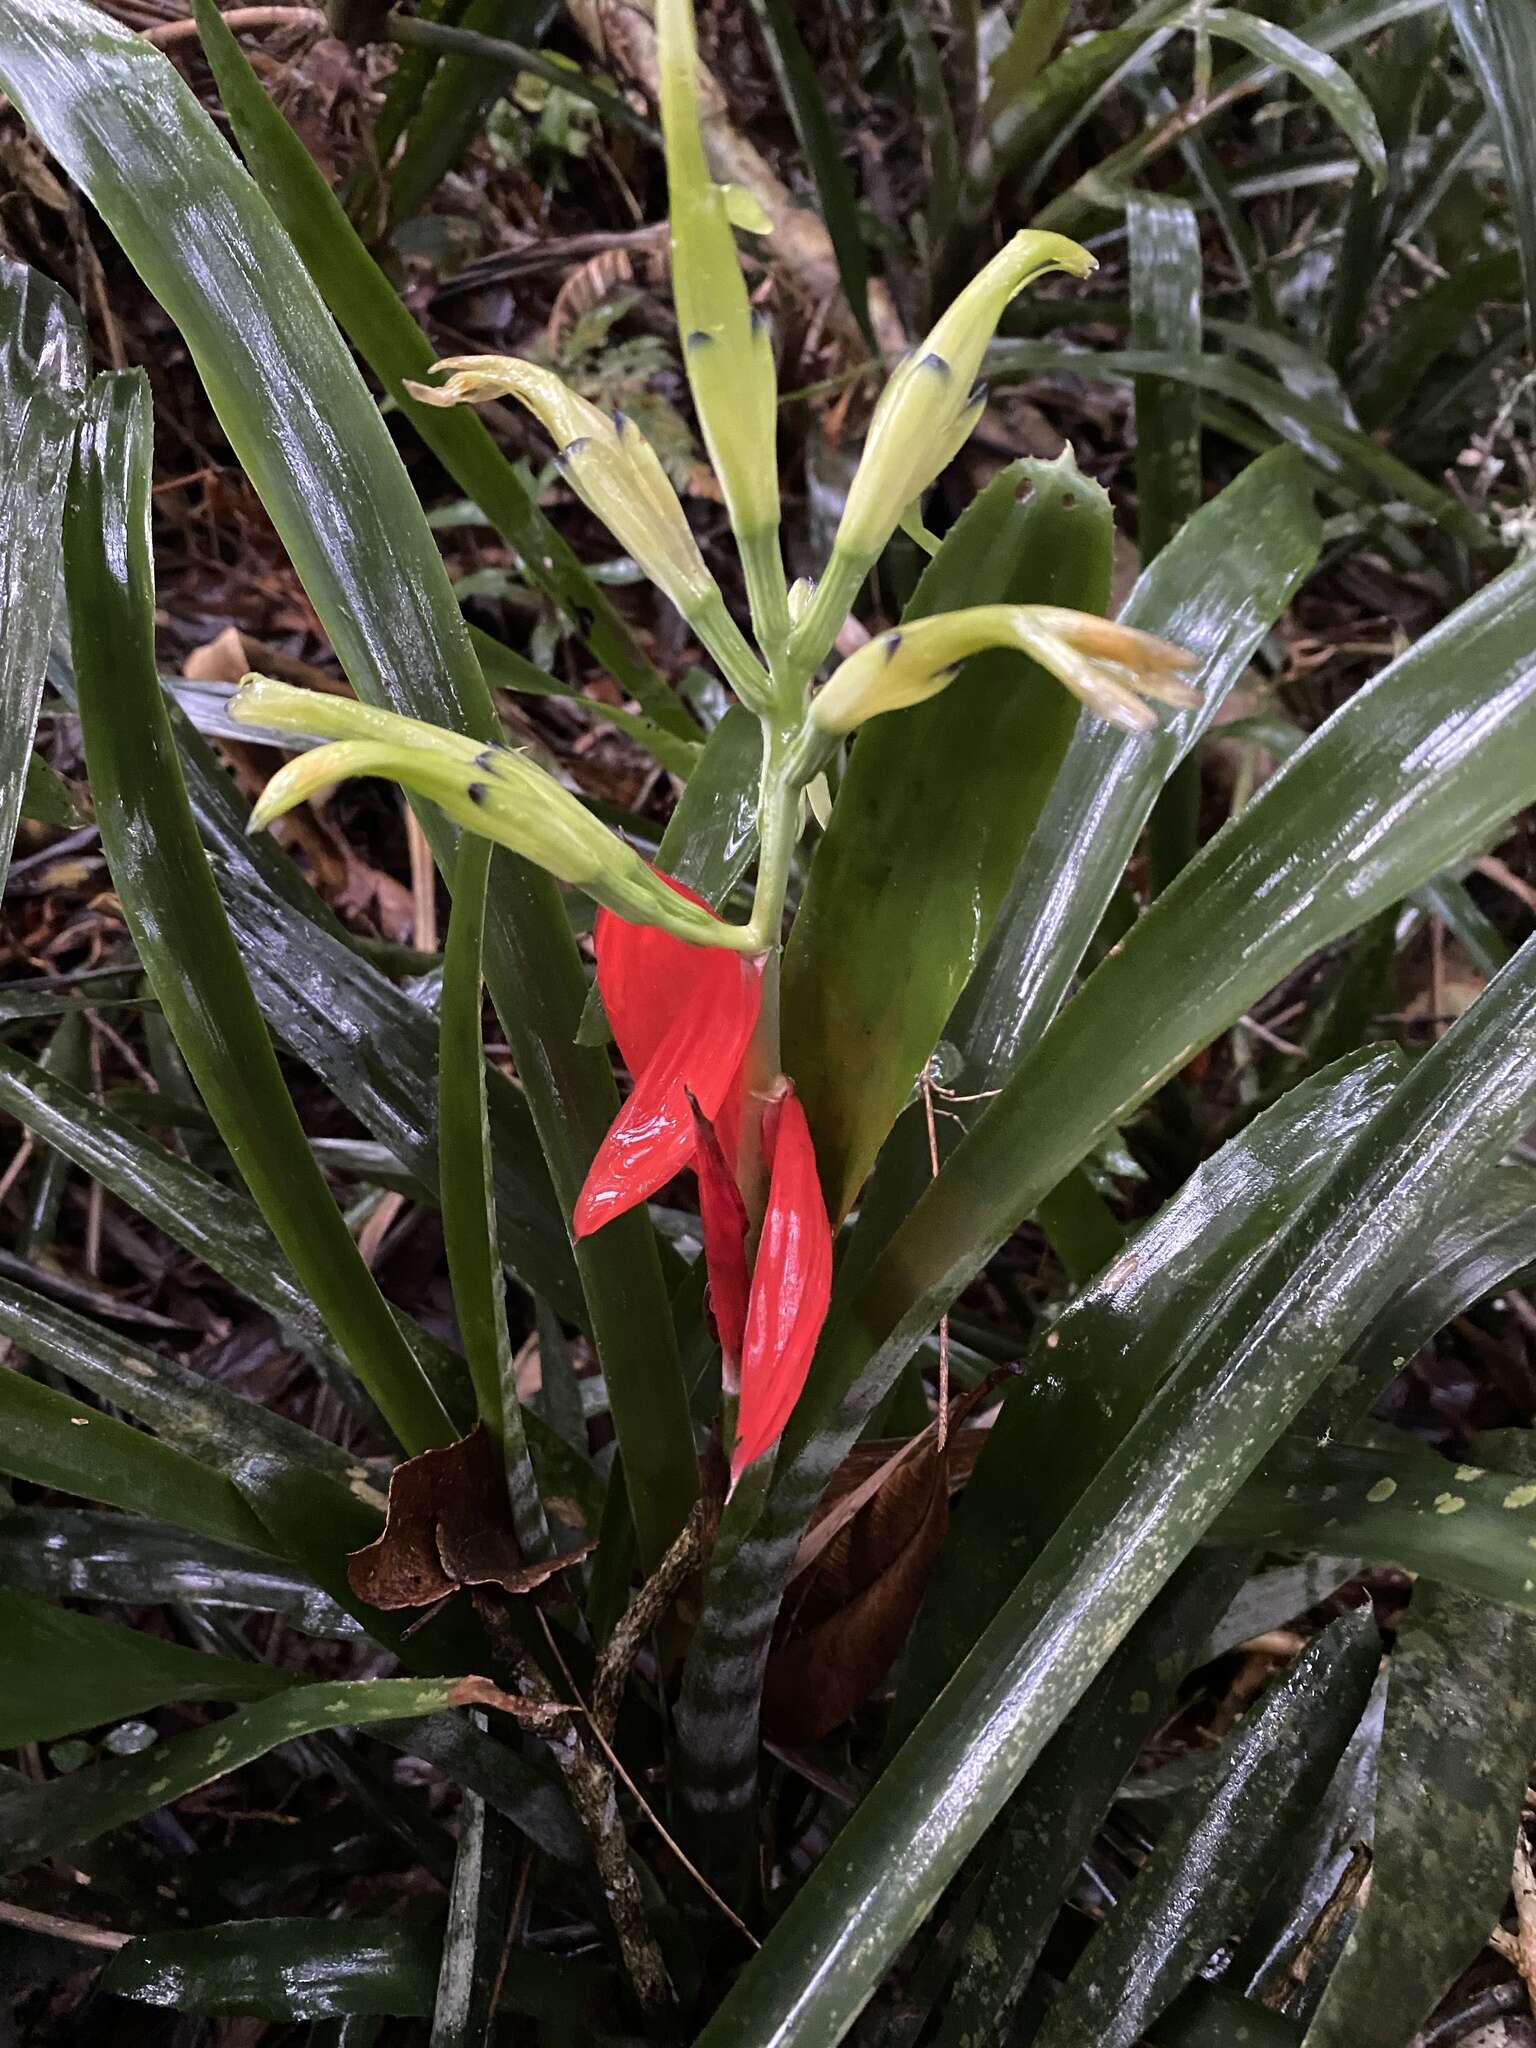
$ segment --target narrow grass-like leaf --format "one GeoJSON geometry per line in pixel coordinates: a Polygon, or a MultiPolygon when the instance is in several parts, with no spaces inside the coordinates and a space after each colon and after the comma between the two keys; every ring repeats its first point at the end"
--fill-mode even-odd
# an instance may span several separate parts
{"type": "Polygon", "coordinates": [[[66,1598],[134,1605],[176,1604],[279,1615],[303,1634],[355,1638],[360,1625],[301,1574],[261,1554],[134,1516],[82,1509],[28,1508],[13,1510],[0,1519],[0,1576],[8,1587],[52,1599],[66,1598]]]}
{"type": "Polygon", "coordinates": [[[270,1534],[228,1478],[121,1421],[107,1416],[10,1368],[0,1372],[0,1472],[85,1499],[139,1512],[202,1535],[268,1552],[278,1549],[270,1534]]]}
{"type": "MultiPolygon", "coordinates": [[[[487,889],[493,865],[493,844],[467,835],[460,842],[452,917],[444,959],[439,1066],[440,1178],[444,1235],[457,1318],[482,1423],[501,1450],[517,1538],[526,1557],[542,1556],[549,1548],[549,1531],[529,1456],[514,1371],[505,1300],[505,1283],[499,1259],[482,1032],[481,960],[487,889]]],[[[451,1905],[450,1926],[458,1924],[451,1905]]]]}
{"type": "MultiPolygon", "coordinates": [[[[406,129],[403,149],[389,176],[390,215],[397,222],[419,212],[446,174],[455,167],[481,125],[485,112],[509,81],[507,71],[464,57],[443,57],[429,81],[419,107],[406,129]]],[[[471,0],[459,25],[467,31],[526,43],[534,38],[544,11],[544,0],[471,0]]]]}
{"type": "Polygon", "coordinates": [[[0,1279],[0,1331],[22,1350],[154,1430],[159,1438],[209,1468],[239,1482],[260,1465],[310,1468],[355,1491],[369,1493],[382,1508],[383,1490],[368,1467],[287,1417],[239,1395],[174,1358],[128,1339],[7,1279],[0,1279]]]}
{"type": "Polygon", "coordinates": [[[421,405],[405,391],[405,381],[425,379],[438,354],[369,252],[300,140],[271,101],[216,6],[198,6],[197,25],[244,160],[340,326],[429,448],[517,555],[523,574],[563,610],[604,669],[667,731],[686,743],[698,739],[692,720],[637,645],[607,596],[545,516],[473,408],[440,409],[421,405]]]}
{"type": "MultiPolygon", "coordinates": [[[[1202,253],[1198,222],[1192,208],[1180,201],[1137,193],[1127,202],[1127,232],[1131,263],[1131,346],[1198,357],[1202,350],[1202,253]]],[[[1202,493],[1200,400],[1197,391],[1152,377],[1135,381],[1137,532],[1142,563],[1149,564],[1198,511],[1202,493]]],[[[1192,856],[1198,842],[1201,777],[1198,751],[1191,749],[1172,773],[1152,812],[1149,851],[1149,880],[1154,895],[1192,856]]]]}
{"type": "Polygon", "coordinates": [[[1221,1776],[1213,1797],[1188,1794],[1125,1898],[1076,1966],[1038,2037],[1039,2048],[1132,2048],[1235,1928],[1243,1926],[1277,1872],[1293,1832],[1320,1798],[1371,1694],[1382,1650],[1369,1602],[1323,1632],[1245,1718],[1223,1753],[1221,1776]]]}
{"type": "Polygon", "coordinates": [[[86,342],[78,311],[64,294],[33,270],[0,256],[0,889],[2,893],[26,789],[32,787],[32,742],[46,669],[55,595],[60,524],[76,415],[88,375],[86,342]]]}
{"type": "Polygon", "coordinates": [[[262,1756],[277,1745],[313,1733],[426,1714],[475,1703],[490,1692],[484,1679],[455,1678],[438,1680],[378,1679],[298,1686],[194,1733],[180,1736],[137,1755],[100,1761],[70,1775],[0,1794],[0,1871],[13,1872],[39,1859],[86,1842],[172,1802],[262,1756]]]}
{"type": "MultiPolygon", "coordinates": [[[[369,2016],[428,2017],[432,2012],[440,1940],[436,1929],[389,1920],[343,1920],[278,1916],[145,1936],[130,1943],[113,1958],[100,1980],[102,1989],[120,1998],[197,2016],[253,2018],[273,2023],[369,2016]]],[[[517,1947],[509,1949],[500,1992],[501,2011],[544,2021],[562,2042],[582,2026],[602,1973],[581,1956],[553,1956],[517,1947]]],[[[361,2038],[347,2033],[346,2048],[361,2038]]]]}
{"type": "Polygon", "coordinates": [[[1421,1347],[1466,1310],[1497,1289],[1510,1284],[1536,1263],[1536,1178],[1528,1168],[1503,1164],[1466,1189],[1464,1206],[1441,1230],[1423,1270],[1415,1275],[1303,1413],[1302,1426],[1319,1434],[1364,1423],[1392,1380],[1421,1347]]]}
{"type": "Polygon", "coordinates": [[[1483,1947],[1508,1893],[1512,1846],[1536,1738],[1536,1697],[1528,1680],[1536,1641],[1536,1622],[1421,1580],[1392,1657],[1378,1783],[1370,1892],[1306,2036],[1307,2048],[1396,2048],[1411,2037],[1483,1947]]]}
{"type": "Polygon", "coordinates": [[[493,2040],[516,1859],[522,1852],[508,1823],[478,1795],[469,1793],[463,1802],[432,2020],[430,2048],[479,2048],[493,2040]]]}
{"type": "MultiPolygon", "coordinates": [[[[375,405],[291,243],[170,64],[144,41],[76,0],[0,0],[0,78],[16,104],[91,199],[183,336],[234,451],[266,507],[348,676],[366,701],[493,739],[495,716],[435,544],[375,405]],[[204,259],[212,239],[224,254],[215,278],[204,259]]],[[[486,979],[514,1053],[561,1203],[568,1208],[617,1106],[607,1060],[574,1042],[586,985],[564,909],[549,877],[513,862],[488,919],[486,979]]],[[[647,1220],[636,1211],[585,1242],[578,1256],[630,1484],[643,1561],[655,1562],[686,1518],[697,1492],[697,1469],[659,1259],[647,1220]]],[[[451,870],[453,838],[429,807],[422,823],[440,866],[451,870]]]]}
{"type": "Polygon", "coordinates": [[[903,1941],[923,1919],[1011,1791],[1140,1614],[1323,1377],[1424,1251],[1467,1174],[1495,1161],[1536,1110],[1536,942],[1532,942],[1407,1077],[1378,1117],[1344,1149],[1321,1194],[1292,1220],[1217,1316],[1187,1339],[1182,1359],[911,1738],[864,1799],[701,2036],[700,2048],[758,2048],[796,2027],[830,2044],[841,2039],[903,1941]]]}
{"type": "Polygon", "coordinates": [[[1520,248],[1525,287],[1528,335],[1536,342],[1536,16],[1519,0],[1451,0],[1450,18],[1497,128],[1520,248]]]}
{"type": "Polygon", "coordinates": [[[752,9],[761,27],[771,63],[814,184],[848,304],[872,350],[876,345],[868,307],[869,273],[852,177],[844,158],[843,145],[830,118],[813,61],[805,47],[788,0],[751,0],[752,9]]]}
{"type": "Polygon", "coordinates": [[[987,359],[988,376],[1000,383],[1046,370],[1069,371],[1117,380],[1157,376],[1230,401],[1252,412],[1309,457],[1323,473],[1354,492],[1410,506],[1470,548],[1488,551],[1494,543],[1488,525],[1462,502],[1359,431],[1340,422],[1332,410],[1318,400],[1296,397],[1279,380],[1225,355],[1207,354],[1188,357],[1160,350],[1089,351],[1048,342],[1003,342],[994,346],[987,359]]]}
{"type": "Polygon", "coordinates": [[[1295,78],[1323,107],[1349,139],[1378,189],[1386,182],[1386,150],[1370,103],[1342,66],[1325,51],[1287,29],[1240,9],[1208,8],[1201,13],[1201,22],[1212,34],[1236,44],[1258,58],[1295,78]]]}
{"type": "Polygon", "coordinates": [[[154,657],[154,590],[149,531],[151,436],[147,377],[139,371],[99,380],[86,403],[63,526],[72,651],[93,795],[113,880],[148,977],[201,1094],[261,1211],[341,1350],[409,1453],[452,1440],[454,1426],[398,1328],[326,1185],[287,1092],[202,853],[164,708],[154,657]]]}
{"type": "Polygon", "coordinates": [[[12,1588],[0,1588],[0,1619],[7,1676],[0,1707],[0,1749],[70,1735],[177,1700],[247,1701],[265,1698],[296,1683],[295,1675],[263,1664],[208,1654],[115,1622],[67,1610],[12,1588]]]}
{"type": "MultiPolygon", "coordinates": [[[[1201,276],[1203,259],[1194,209],[1181,201],[1138,192],[1127,203],[1127,229],[1131,266],[1131,345],[1136,348],[1198,356],[1202,347],[1201,276]]],[[[1143,564],[1150,563],[1199,507],[1201,495],[1199,395],[1187,388],[1169,387],[1156,378],[1139,378],[1135,383],[1138,543],[1143,564]]]]}
{"type": "MultiPolygon", "coordinates": [[[[998,651],[978,658],[939,697],[874,722],[858,739],[827,830],[819,844],[785,958],[783,1011],[785,1065],[805,1102],[831,1210],[846,1212],[933,1047],[971,970],[1072,735],[1077,703],[1022,656],[998,651]],[[892,1002],[894,963],[901,961],[902,1002],[892,1002]],[[941,836],[925,829],[939,818],[950,821],[941,836]]],[[[905,616],[910,619],[981,602],[1044,602],[1098,613],[1107,603],[1111,521],[1105,494],[1079,473],[1069,451],[1058,463],[1022,462],[996,478],[958,521],[922,579],[905,616]]]]}
{"type": "Polygon", "coordinates": [[[1421,1447],[1379,1448],[1287,1437],[1277,1444],[1210,1530],[1212,1543],[1355,1556],[1368,1564],[1423,1574],[1479,1598],[1536,1614],[1536,1485],[1516,1474],[1450,1462],[1421,1447]]]}

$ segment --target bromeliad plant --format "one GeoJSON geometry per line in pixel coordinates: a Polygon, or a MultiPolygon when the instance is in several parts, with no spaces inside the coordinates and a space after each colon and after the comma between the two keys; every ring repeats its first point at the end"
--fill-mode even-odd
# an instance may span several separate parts
{"type": "Polygon", "coordinates": [[[762,729],[756,884],[749,919],[740,925],[715,916],[697,895],[649,867],[546,771],[514,751],[373,709],[250,677],[232,709],[248,725],[330,739],[277,774],[251,816],[254,830],[345,777],[387,774],[471,831],[508,847],[597,901],[597,989],[635,1087],[592,1162],[573,1209],[579,1237],[652,1197],[697,1156],[711,1303],[723,1354],[726,1434],[733,1480],[775,1445],[805,1380],[831,1296],[832,1234],[804,1109],[779,1054],[779,974],[787,889],[810,782],[824,773],[840,739],[875,717],[936,696],[976,653],[1008,647],[1028,656],[1104,720],[1135,731],[1152,721],[1145,697],[1190,707],[1190,657],[1155,636],[1055,605],[985,605],[926,618],[852,653],[818,692],[814,685],[861,587],[900,525],[937,552],[920,518],[921,498],[964,445],[986,402],[977,375],[1003,309],[1027,283],[1056,269],[1084,277],[1095,260],[1065,237],[1022,231],[993,259],[889,380],[875,410],[823,577],[788,590],[781,558],[774,357],[768,327],[749,303],[731,224],[740,200],[710,177],[698,126],[692,0],[662,0],[657,13],[676,307],[691,390],[739,550],[758,651],[737,628],[660,461],[631,419],[604,414],[536,364],[506,357],[452,357],[435,365],[449,381],[406,386],[419,403],[444,407],[514,397],[552,434],[561,475],[686,619],[762,729]]]}
{"type": "MultiPolygon", "coordinates": [[[[149,391],[133,371],[89,379],[79,316],[39,274],[0,263],[0,830],[69,805],[26,756],[44,681],[78,712],[110,893],[89,886],[106,960],[0,992],[0,1109],[29,1132],[18,1254],[1,1271],[0,1619],[0,1866],[20,1887],[0,1923],[18,1977],[100,1975],[108,1997],[358,2034],[431,2015],[434,2048],[489,2048],[513,2011],[542,2048],[696,2036],[701,2048],[908,2043],[1403,2048],[1478,1955],[1508,1902],[1511,1835],[1536,1741],[1536,1449],[1520,1427],[1447,1460],[1371,1419],[1404,1358],[1535,1265],[1536,955],[1482,915],[1463,878],[1536,794],[1536,560],[1478,587],[1491,522],[1436,480],[1467,390],[1453,318],[1519,288],[1514,234],[1388,323],[1360,285],[1420,235],[1412,178],[1374,194],[1384,148],[1355,69],[1362,37],[1390,39],[1382,127],[1405,135],[1443,27],[1436,8],[1301,10],[1318,44],[1237,10],[1153,6],[1084,39],[1060,7],[1023,7],[990,95],[926,96],[937,269],[972,242],[985,150],[943,222],[943,158],[972,115],[994,156],[1088,157],[1106,84],[1158,101],[1193,28],[1198,90],[997,255],[889,379],[817,584],[786,589],[779,544],[773,346],[747,301],[733,236],[764,217],[708,173],[685,0],[656,9],[681,346],[740,558],[752,638],[738,627],[645,440],[528,362],[435,356],[208,0],[192,4],[244,170],[163,55],[80,0],[0,0],[0,88],[84,193],[185,341],[231,452],[269,513],[358,702],[253,678],[237,702],[247,732],[317,740],[245,808],[156,669],[149,391]],[[398,449],[337,328],[627,701],[623,728],[685,783],[660,845],[628,843],[503,735],[485,679],[559,687],[466,625],[398,449]],[[1115,186],[1257,86],[1265,65],[1306,86],[1358,146],[1325,369],[1231,206],[1215,208],[1260,320],[1200,329],[1206,224],[1180,195],[1115,186]],[[1404,563],[1446,616],[1306,736],[1273,717],[1224,729],[1244,768],[1218,835],[1195,751],[1241,679],[1281,669],[1279,623],[1321,556],[1318,487],[1345,558],[1404,563]],[[976,419],[977,378],[1134,377],[1139,581],[1109,624],[1110,505],[1070,459],[1009,465],[934,543],[920,501],[976,419]],[[97,1286],[64,1300],[46,1250],[71,1169],[198,1263],[296,1368],[280,1405],[251,1400],[97,1286]],[[263,823],[320,786],[381,773],[405,786],[454,904],[440,961],[359,944],[263,823]],[[568,482],[681,613],[740,701],[705,737],[500,452],[473,403],[504,394],[550,429],[568,482]],[[991,334],[1022,284],[1089,259],[1049,229],[1125,209],[1130,297],[1096,304],[1135,344],[1108,357],[991,334]],[[336,1189],[439,1211],[460,1350],[383,1295],[336,1189]],[[1219,1657],[1302,1614],[1309,1637],[1209,1758],[1131,1783],[1181,1700],[1219,1695],[1219,1657]],[[1381,1043],[1401,964],[1431,916],[1454,931],[1486,986],[1453,1025],[1381,1043]],[[898,526],[934,554],[896,625],[856,644],[848,609],[898,526]],[[147,1049],[166,1094],[96,1099],[82,1049],[87,1001],[147,1049]],[[312,1142],[271,1040],[278,1037],[370,1141],[312,1142]],[[596,986],[631,1087],[619,1100],[562,883],[596,903],[596,986]],[[1359,1567],[1419,1575],[1385,1670],[1359,1567]],[[1140,1865],[1111,1913],[1081,1906],[1105,1842],[1140,1865]],[[1101,1196],[1122,1128],[1147,1159],[1141,1202],[1101,1196]],[[1201,45],[1214,35],[1245,67],[1206,92],[1201,45]],[[516,1084],[484,1055],[484,991],[510,1047],[516,1084]],[[358,1922],[352,1870],[404,1910],[358,1922]],[[229,1822],[228,1855],[161,1852],[229,1822]],[[70,630],[48,643],[60,552],[70,630]],[[531,1396],[508,1303],[541,1366],[531,1396]],[[689,1168],[700,1217],[665,1200],[689,1168]],[[1284,764],[1252,790],[1259,743],[1284,764]]],[[[390,17],[389,33],[451,39],[431,90],[392,92],[379,152],[410,123],[390,195],[406,211],[474,125],[453,12],[390,17]]],[[[1528,10],[1495,0],[1451,10],[1489,95],[1529,225],[1528,10]]],[[[789,8],[762,7],[833,224],[839,157],[819,143],[789,8]]],[[[1485,195],[1486,129],[1477,105],[1451,107],[1430,191],[1485,195]]],[[[899,6],[905,56],[942,74],[923,8],[899,6]]],[[[1335,274],[1283,214],[1312,305],[1335,274]]],[[[1276,178],[1293,194],[1338,171],[1304,150],[1276,178]]],[[[980,61],[957,13],[950,75],[980,61]]]]}

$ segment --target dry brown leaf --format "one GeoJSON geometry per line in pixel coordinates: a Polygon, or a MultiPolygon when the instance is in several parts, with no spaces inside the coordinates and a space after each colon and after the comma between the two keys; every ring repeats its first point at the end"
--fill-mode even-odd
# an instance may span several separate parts
{"type": "Polygon", "coordinates": [[[450,1446],[429,1450],[398,1465],[390,1476],[385,1532],[374,1542],[348,1556],[348,1581],[359,1598],[384,1611],[426,1606],[466,1586],[497,1585],[510,1594],[527,1594],[579,1559],[590,1546],[549,1559],[525,1561],[513,1529],[506,1487],[496,1448],[482,1425],[450,1446]]]}
{"type": "Polygon", "coordinates": [[[890,1671],[907,1637],[947,1531],[949,1502],[957,1470],[968,1475],[985,1435],[981,1430],[964,1431],[965,1420],[990,1396],[1001,1373],[990,1376],[953,1406],[947,1441],[941,1445],[936,1422],[906,1444],[861,1444],[833,1477],[803,1544],[775,1634],[764,1685],[763,1724],[770,1740],[792,1744],[816,1741],[848,1719],[890,1671]]]}

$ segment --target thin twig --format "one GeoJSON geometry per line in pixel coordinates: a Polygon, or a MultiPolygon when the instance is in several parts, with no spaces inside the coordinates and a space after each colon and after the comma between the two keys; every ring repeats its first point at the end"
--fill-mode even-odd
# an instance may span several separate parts
{"type": "MultiPolygon", "coordinates": [[[[644,1816],[656,1830],[662,1841],[710,1899],[755,1949],[762,1945],[730,1906],[717,1892],[666,1828],[616,1753],[592,1709],[583,1704],[591,1729],[606,1758],[635,1800],[644,1816]]],[[[581,1703],[580,1691],[542,1612],[539,1618],[550,1648],[573,1695],[581,1703]]]]}
{"type": "Polygon", "coordinates": [[[645,1638],[653,1632],[683,1584],[702,1561],[704,1546],[704,1506],[699,1501],[657,1567],[621,1616],[599,1658],[594,1683],[592,1714],[594,1724],[605,1747],[614,1730],[626,1680],[645,1638]]]}
{"type": "MultiPolygon", "coordinates": [[[[948,1312],[940,1317],[938,1328],[938,1393],[937,1426],[938,1448],[941,1456],[947,1445],[950,1368],[950,1335],[948,1312]]],[[[937,1180],[940,1165],[933,1097],[933,1063],[932,1059],[924,1065],[920,1079],[932,1177],[937,1180]]]]}
{"type": "Polygon", "coordinates": [[[81,1946],[116,1952],[134,1939],[129,1933],[95,1927],[0,1900],[0,1922],[33,1933],[59,1938],[81,1946]]]}
{"type": "Polygon", "coordinates": [[[639,1882],[621,1819],[613,1773],[583,1738],[576,1711],[557,1697],[544,1674],[513,1635],[502,1597],[480,1587],[471,1595],[498,1653],[523,1697],[541,1706],[562,1706],[563,1719],[543,1734],[593,1848],[593,1857],[626,1974],[642,2009],[651,2014],[664,2008],[672,1996],[664,1959],[647,1922],[639,1882]]]}
{"type": "MultiPolygon", "coordinates": [[[[326,16],[321,9],[304,6],[282,5],[256,5],[232,9],[223,16],[224,24],[233,32],[253,32],[276,28],[310,28],[322,32],[327,28],[326,16]]],[[[195,19],[188,17],[140,31],[145,40],[163,49],[181,41],[198,39],[198,26],[195,19]]]]}

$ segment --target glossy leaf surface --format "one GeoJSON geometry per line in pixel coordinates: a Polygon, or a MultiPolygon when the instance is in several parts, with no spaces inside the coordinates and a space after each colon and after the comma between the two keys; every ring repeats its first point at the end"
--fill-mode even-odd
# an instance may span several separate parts
{"type": "Polygon", "coordinates": [[[47,662],[61,517],[76,415],[88,375],[86,343],[78,311],[62,292],[28,267],[0,257],[0,893],[4,886],[24,793],[31,779],[32,743],[47,662]]]}
{"type": "Polygon", "coordinates": [[[11,1588],[0,1588],[0,1613],[8,1675],[0,1716],[0,1748],[49,1740],[141,1713],[172,1700],[246,1701],[265,1698],[295,1683],[294,1675],[260,1664],[207,1654],[118,1623],[68,1610],[11,1588]]]}
{"type": "MultiPolygon", "coordinates": [[[[984,942],[1071,735],[1078,709],[1068,694],[1020,655],[998,652],[975,658],[941,696],[873,723],[858,737],[827,831],[820,842],[784,960],[783,1063],[804,1097],[833,1217],[845,1214],[936,1041],[984,942]],[[898,961],[901,1002],[893,1001],[898,961]]],[[[963,514],[919,584],[908,618],[983,602],[1046,602],[1097,612],[1107,603],[1110,541],[1109,503],[1067,456],[1058,464],[1026,462],[1009,467],[963,514]]]]}
{"type": "Polygon", "coordinates": [[[452,1439],[453,1425],[399,1330],[321,1175],[284,1083],[202,853],[164,708],[154,657],[154,588],[149,527],[151,440],[148,383],[142,373],[124,373],[94,386],[82,421],[65,518],[65,566],[74,664],[95,805],[112,876],[143,964],[189,1070],[258,1206],[336,1342],[409,1453],[452,1439]]]}
{"type": "Polygon", "coordinates": [[[1468,1171],[1496,1160],[1536,1106],[1536,942],[1531,943],[1409,1075],[1380,1115],[1344,1149],[1321,1194],[1285,1227],[1216,1320],[1195,1341],[946,1689],[944,1694],[868,1794],[700,2038],[709,2047],[785,2041],[793,2027],[819,2029],[828,2043],[841,2039],[895,1952],[925,1915],[1017,1782],[1184,1555],[1424,1248],[1468,1171]]]}
{"type": "MultiPolygon", "coordinates": [[[[236,455],[263,501],[347,674],[363,699],[488,739],[497,736],[492,706],[429,528],[370,394],[288,237],[171,65],[151,46],[78,0],[0,0],[0,80],[32,126],[90,198],[182,335],[236,455]],[[203,258],[212,237],[225,253],[215,280],[203,258]]],[[[603,1057],[574,1043],[586,984],[555,885],[524,864],[510,864],[487,926],[487,982],[510,1039],[560,1200],[568,1206],[615,1104],[612,1080],[603,1057]]],[[[643,1557],[657,1558],[685,1518],[697,1490],[696,1466],[658,1256],[645,1219],[630,1218],[579,1257],[620,1438],[643,1557]]],[[[451,839],[430,810],[422,822],[441,866],[450,861],[451,839]]]]}
{"type": "Polygon", "coordinates": [[[1041,2048],[1132,2048],[1235,1927],[1244,1925],[1275,1875],[1295,1829],[1320,1798],[1371,1692],[1382,1650],[1375,1619],[1368,1603],[1326,1629],[1247,1714],[1223,1753],[1215,1795],[1187,1794],[1132,1888],[1075,1968],[1038,2038],[1041,2048]]]}
{"type": "Polygon", "coordinates": [[[1481,1948],[1500,1913],[1509,1887],[1512,1847],[1536,1733],[1536,1700],[1527,1679],[1536,1647],[1536,1622],[1420,1580],[1392,1657],[1378,1783],[1370,1893],[1306,2037],[1307,2048],[1393,2048],[1413,2034],[1481,1948]]]}

